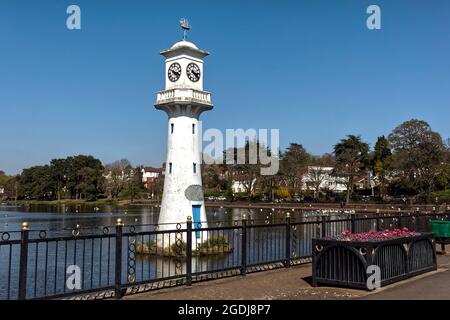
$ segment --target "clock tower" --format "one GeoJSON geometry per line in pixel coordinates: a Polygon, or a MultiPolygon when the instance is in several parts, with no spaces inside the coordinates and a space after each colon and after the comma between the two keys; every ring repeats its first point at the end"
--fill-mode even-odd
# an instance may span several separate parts
{"type": "MultiPolygon", "coordinates": [[[[200,152],[201,134],[199,126],[199,118],[202,113],[212,109],[211,94],[203,90],[203,60],[209,53],[202,50],[192,43],[185,40],[181,41],[177,42],[170,48],[161,52],[165,59],[165,90],[157,93],[156,109],[166,112],[168,119],[168,133],[167,156],[163,194],[159,219],[160,230],[171,230],[175,229],[173,224],[185,222],[188,216],[192,216],[194,228],[198,227],[201,221],[203,227],[207,227],[201,175],[201,164],[202,158],[200,152]]],[[[192,236],[198,239],[192,243],[200,241],[200,232],[192,236]]]]}

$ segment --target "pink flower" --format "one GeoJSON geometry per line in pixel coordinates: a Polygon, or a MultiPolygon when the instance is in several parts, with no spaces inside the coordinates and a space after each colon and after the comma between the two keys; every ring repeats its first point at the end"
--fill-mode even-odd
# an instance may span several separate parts
{"type": "Polygon", "coordinates": [[[342,235],[346,236],[351,234],[351,231],[347,230],[346,230],[344,231],[343,231],[342,235]]]}
{"type": "Polygon", "coordinates": [[[381,232],[370,230],[369,232],[356,234],[352,234],[349,230],[345,230],[341,235],[333,238],[333,239],[343,241],[376,241],[390,239],[394,239],[403,237],[407,237],[419,235],[419,233],[411,232],[406,228],[400,229],[398,228],[392,231],[386,230],[381,232]]]}

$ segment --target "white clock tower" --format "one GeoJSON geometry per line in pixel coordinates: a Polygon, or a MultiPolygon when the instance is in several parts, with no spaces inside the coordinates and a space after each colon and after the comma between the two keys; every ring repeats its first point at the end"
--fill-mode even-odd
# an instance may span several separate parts
{"type": "MultiPolygon", "coordinates": [[[[170,48],[161,52],[165,59],[165,90],[158,93],[155,108],[166,112],[168,116],[168,143],[164,187],[159,220],[160,230],[174,229],[174,225],[169,224],[185,222],[188,216],[192,216],[194,229],[202,221],[202,227],[207,227],[201,175],[201,162],[200,145],[201,141],[199,123],[199,118],[202,113],[213,108],[210,93],[203,90],[203,60],[209,53],[202,50],[192,43],[187,41],[185,35],[183,40],[176,43],[170,48]]],[[[182,29],[188,29],[187,23],[183,22],[182,29]]],[[[196,237],[200,237],[199,232],[196,237]]]]}

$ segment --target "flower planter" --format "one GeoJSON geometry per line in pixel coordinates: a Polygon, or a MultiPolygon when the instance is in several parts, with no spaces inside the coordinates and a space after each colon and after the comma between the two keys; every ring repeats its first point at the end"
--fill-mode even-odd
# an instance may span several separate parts
{"type": "Polygon", "coordinates": [[[320,284],[340,286],[351,288],[371,290],[366,282],[373,272],[367,274],[368,267],[372,265],[379,266],[381,273],[381,287],[396,282],[424,273],[436,270],[437,268],[434,234],[427,233],[385,240],[369,240],[347,241],[340,239],[313,239],[313,267],[312,278],[313,286],[320,284]]]}

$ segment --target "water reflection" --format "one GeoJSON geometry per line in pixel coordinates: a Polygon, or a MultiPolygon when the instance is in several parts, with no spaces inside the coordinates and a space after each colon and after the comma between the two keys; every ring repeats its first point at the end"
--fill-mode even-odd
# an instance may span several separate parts
{"type": "MultiPolygon", "coordinates": [[[[157,224],[160,210],[159,206],[136,206],[122,207],[107,205],[98,208],[93,206],[85,205],[34,205],[10,206],[0,205],[0,230],[20,230],[22,221],[27,221],[31,229],[48,230],[58,230],[71,229],[76,228],[78,224],[83,228],[106,226],[114,226],[118,217],[124,221],[125,225],[144,225],[157,224]]],[[[245,208],[225,208],[218,206],[216,207],[207,207],[206,210],[208,222],[211,226],[216,226],[218,222],[220,226],[232,225],[234,221],[242,219],[244,213],[249,220],[263,223],[268,220],[272,222],[281,221],[289,211],[294,219],[302,219],[304,215],[300,211],[292,212],[288,210],[245,208]]]]}

